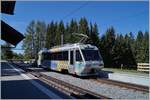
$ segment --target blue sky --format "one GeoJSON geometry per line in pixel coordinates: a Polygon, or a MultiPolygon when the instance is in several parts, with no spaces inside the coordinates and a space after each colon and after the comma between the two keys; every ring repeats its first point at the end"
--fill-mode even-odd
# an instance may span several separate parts
{"type": "MultiPolygon", "coordinates": [[[[142,30],[143,32],[147,31],[149,27],[148,25],[149,21],[148,6],[148,2],[146,1],[136,1],[132,2],[126,1],[125,2],[111,1],[103,2],[105,1],[99,1],[91,2],[93,1],[87,2],[88,1],[83,2],[83,1],[68,2],[62,1],[64,2],[46,1],[17,1],[15,6],[14,15],[1,14],[2,19],[17,30],[23,34],[26,32],[26,28],[29,23],[33,20],[37,20],[44,21],[48,24],[49,23],[53,20],[54,21],[59,21],[63,19],[64,23],[70,22],[71,18],[78,20],[82,17],[86,17],[88,21],[93,23],[97,23],[100,35],[104,34],[104,33],[108,27],[113,26],[115,29],[117,34],[122,34],[132,32],[135,36],[139,30],[142,30]]],[[[17,45],[17,48],[21,48],[22,42],[17,45]]],[[[21,51],[16,51],[19,52],[23,52],[21,51]]]]}

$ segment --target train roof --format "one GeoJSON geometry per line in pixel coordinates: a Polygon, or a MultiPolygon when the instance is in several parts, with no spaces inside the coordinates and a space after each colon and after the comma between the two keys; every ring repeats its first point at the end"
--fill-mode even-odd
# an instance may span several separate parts
{"type": "Polygon", "coordinates": [[[43,49],[45,50],[41,50],[37,53],[39,54],[51,52],[49,50],[43,49]]]}
{"type": "Polygon", "coordinates": [[[49,51],[53,52],[60,51],[64,51],[70,49],[78,48],[85,49],[93,49],[98,50],[96,46],[89,44],[76,43],[74,44],[65,44],[61,46],[56,46],[52,47],[49,51]]]}

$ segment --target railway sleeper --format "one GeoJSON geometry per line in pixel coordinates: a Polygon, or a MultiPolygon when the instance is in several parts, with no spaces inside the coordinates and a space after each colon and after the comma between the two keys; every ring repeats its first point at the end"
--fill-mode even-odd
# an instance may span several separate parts
{"type": "Polygon", "coordinates": [[[77,90],[73,89],[72,89],[63,85],[61,85],[52,81],[50,82],[51,81],[43,78],[41,78],[45,80],[53,86],[53,87],[59,89],[57,90],[61,90],[61,91],[66,93],[72,97],[74,97],[78,99],[89,99],[89,98],[93,99],[97,99],[100,98],[93,95],[87,93],[83,93],[83,91],[76,89],[77,90]],[[79,93],[79,91],[80,91],[80,92],[79,93]]]}
{"type": "Polygon", "coordinates": [[[128,89],[132,89],[138,91],[149,92],[149,87],[145,86],[137,85],[130,83],[121,82],[112,80],[105,80],[101,79],[103,80],[99,79],[95,81],[102,82],[108,84],[109,84],[121,87],[128,89]]]}
{"type": "Polygon", "coordinates": [[[93,95],[87,93],[85,94],[77,94],[71,93],[71,97],[72,96],[78,99],[100,99],[100,98],[93,95]]]}
{"type": "Polygon", "coordinates": [[[51,86],[61,91],[62,92],[63,92],[69,95],[72,93],[78,94],[80,94],[76,92],[69,88],[54,82],[53,81],[42,78],[43,81],[47,83],[51,86]]]}
{"type": "Polygon", "coordinates": [[[52,84],[57,87],[60,88],[61,91],[66,91],[64,92],[70,93],[71,96],[75,96],[77,98],[83,98],[87,99],[91,98],[94,99],[103,98],[103,97],[87,90],[83,89],[79,87],[77,87],[68,83],[64,82],[52,77],[50,77],[46,75],[39,73],[36,72],[32,74],[35,76],[36,76],[44,81],[49,84],[52,84]]]}

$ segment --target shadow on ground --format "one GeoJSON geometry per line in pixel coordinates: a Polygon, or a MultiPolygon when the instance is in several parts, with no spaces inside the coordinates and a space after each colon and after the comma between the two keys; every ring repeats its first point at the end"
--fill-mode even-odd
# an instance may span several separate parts
{"type": "MultiPolygon", "coordinates": [[[[65,99],[67,99],[70,97],[66,95],[60,91],[59,91],[45,83],[37,79],[31,79],[29,80],[13,80],[5,81],[1,81],[1,98],[4,99],[50,99],[50,97],[49,97],[45,94],[32,84],[28,81],[35,81],[37,82],[48,89],[61,97],[65,99]]],[[[56,99],[54,98],[52,97],[52,99],[56,99]]]]}

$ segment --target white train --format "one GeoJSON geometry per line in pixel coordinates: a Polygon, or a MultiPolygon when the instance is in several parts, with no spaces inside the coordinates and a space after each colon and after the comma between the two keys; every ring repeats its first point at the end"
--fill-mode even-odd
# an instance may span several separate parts
{"type": "Polygon", "coordinates": [[[61,46],[53,47],[52,49],[48,50],[43,50],[39,52],[38,57],[38,65],[43,67],[58,71],[67,71],[72,74],[75,74],[79,76],[97,75],[99,70],[102,68],[103,68],[104,64],[101,56],[97,47],[89,44],[82,44],[78,43],[76,44],[68,44],[61,46]]]}

